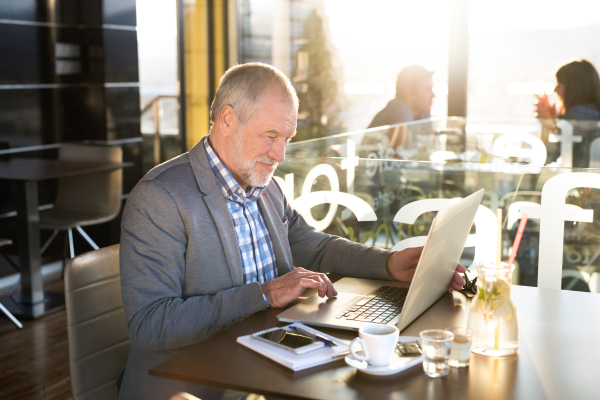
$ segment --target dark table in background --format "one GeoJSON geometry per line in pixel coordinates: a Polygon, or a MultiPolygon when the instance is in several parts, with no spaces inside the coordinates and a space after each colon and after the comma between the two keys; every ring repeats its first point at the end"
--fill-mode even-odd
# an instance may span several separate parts
{"type": "Polygon", "coordinates": [[[19,261],[22,280],[21,293],[13,295],[16,300],[7,297],[1,300],[3,305],[15,315],[34,318],[64,307],[64,295],[44,292],[41,270],[40,241],[40,223],[38,207],[38,182],[40,181],[113,170],[133,166],[133,163],[102,163],[70,162],[47,159],[25,158],[14,158],[7,161],[0,161],[0,180],[15,180],[17,191],[17,218],[18,230],[17,243],[19,251],[19,261]]]}
{"type": "MultiPolygon", "coordinates": [[[[446,378],[427,378],[419,366],[392,376],[376,377],[363,374],[348,366],[341,360],[299,372],[293,372],[237,343],[237,337],[284,324],[277,321],[276,316],[282,309],[270,309],[257,313],[179,354],[150,370],[150,374],[167,378],[285,398],[302,399],[578,399],[597,399],[600,393],[600,295],[596,294],[517,286],[513,286],[512,297],[517,307],[520,327],[520,347],[518,355],[498,358],[492,358],[472,354],[470,368],[452,369],[446,378]]],[[[421,330],[466,325],[470,302],[460,293],[447,294],[402,332],[403,336],[417,336],[421,330]]],[[[321,329],[342,339],[351,339],[357,335],[350,331],[321,329]]]]}

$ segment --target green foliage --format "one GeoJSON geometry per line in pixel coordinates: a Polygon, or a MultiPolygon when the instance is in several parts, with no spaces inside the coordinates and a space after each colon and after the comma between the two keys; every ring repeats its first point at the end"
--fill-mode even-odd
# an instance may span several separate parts
{"type": "Polygon", "coordinates": [[[300,100],[299,119],[296,141],[305,140],[326,136],[333,131],[337,133],[343,130],[344,126],[339,114],[347,106],[347,100],[343,91],[343,72],[335,51],[331,43],[327,18],[319,8],[314,8],[304,22],[303,29],[303,43],[296,55],[297,60],[294,72],[294,83],[300,100]]]}

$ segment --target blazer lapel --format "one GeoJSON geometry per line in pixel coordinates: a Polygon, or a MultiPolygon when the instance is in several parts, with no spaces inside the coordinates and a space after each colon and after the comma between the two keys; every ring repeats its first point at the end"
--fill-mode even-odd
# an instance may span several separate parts
{"type": "Polygon", "coordinates": [[[234,286],[239,286],[243,285],[243,271],[241,258],[234,225],[226,203],[221,190],[215,190],[209,195],[203,198],[213,218],[218,231],[234,286]]]}
{"type": "Polygon", "coordinates": [[[203,198],[212,217],[219,234],[225,256],[234,286],[239,286],[243,285],[243,271],[241,258],[234,225],[224,197],[213,171],[207,158],[203,143],[203,138],[190,150],[189,155],[190,162],[200,191],[206,195],[203,198]]]}
{"type": "Polygon", "coordinates": [[[268,229],[271,239],[273,245],[278,273],[278,276],[281,276],[293,269],[293,265],[289,261],[291,258],[289,252],[289,246],[287,238],[287,231],[279,217],[274,205],[268,195],[263,197],[262,194],[258,200],[258,204],[268,229]]]}

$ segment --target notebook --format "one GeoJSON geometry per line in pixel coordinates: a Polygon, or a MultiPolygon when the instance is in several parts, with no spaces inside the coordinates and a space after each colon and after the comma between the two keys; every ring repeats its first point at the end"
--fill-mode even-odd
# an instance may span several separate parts
{"type": "MultiPolygon", "coordinates": [[[[309,332],[321,335],[331,340],[339,346],[325,346],[319,349],[303,354],[296,354],[268,343],[261,340],[253,339],[250,335],[238,337],[237,342],[286,367],[294,371],[298,371],[342,359],[349,352],[349,342],[331,336],[302,324],[296,323],[295,325],[300,327],[309,332]]],[[[284,330],[289,327],[283,327],[284,330]]]]}

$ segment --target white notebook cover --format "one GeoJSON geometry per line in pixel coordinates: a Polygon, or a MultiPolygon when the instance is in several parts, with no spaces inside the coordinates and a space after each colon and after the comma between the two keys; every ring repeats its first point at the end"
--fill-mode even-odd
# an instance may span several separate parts
{"type": "Polygon", "coordinates": [[[287,350],[279,348],[266,342],[256,339],[251,338],[251,335],[243,336],[237,338],[237,342],[261,354],[294,371],[298,371],[342,359],[349,349],[349,342],[338,339],[299,323],[292,324],[300,326],[308,331],[312,331],[324,336],[338,344],[338,346],[325,346],[316,350],[303,354],[299,355],[287,350]]]}

